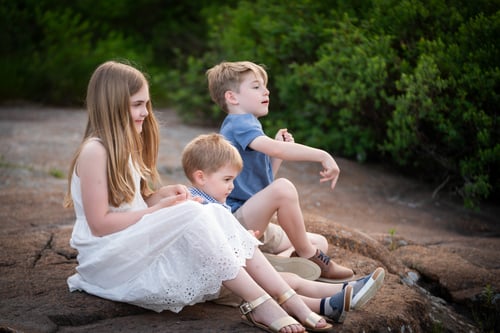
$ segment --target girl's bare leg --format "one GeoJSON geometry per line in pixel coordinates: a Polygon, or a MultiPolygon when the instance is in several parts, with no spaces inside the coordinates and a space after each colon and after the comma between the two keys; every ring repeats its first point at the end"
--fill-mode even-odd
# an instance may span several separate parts
{"type": "MultiPolygon", "coordinates": [[[[273,297],[278,298],[290,289],[293,289],[271,265],[260,251],[261,250],[256,249],[253,258],[247,261],[247,271],[262,288],[263,288],[273,297]]],[[[301,321],[304,321],[312,311],[318,313],[307,306],[301,297],[292,297],[282,305],[287,312],[293,315],[301,321]]],[[[327,325],[325,320],[323,319],[316,325],[318,329],[327,325]]],[[[318,311],[320,299],[316,299],[318,311]]]]}
{"type": "Polygon", "coordinates": [[[338,293],[342,290],[343,284],[339,283],[340,284],[325,283],[317,281],[312,281],[304,279],[297,275],[292,273],[284,272],[280,272],[280,274],[287,283],[291,287],[300,295],[303,300],[311,310],[317,313],[320,313],[320,307],[321,299],[329,297],[338,293]]]}

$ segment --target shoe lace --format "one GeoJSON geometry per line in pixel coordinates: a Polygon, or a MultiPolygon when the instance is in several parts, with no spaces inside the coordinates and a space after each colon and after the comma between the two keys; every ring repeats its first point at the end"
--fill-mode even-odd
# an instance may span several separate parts
{"type": "Polygon", "coordinates": [[[320,261],[321,261],[326,265],[328,265],[330,261],[330,257],[321,251],[319,251],[319,253],[317,257],[320,261]]]}

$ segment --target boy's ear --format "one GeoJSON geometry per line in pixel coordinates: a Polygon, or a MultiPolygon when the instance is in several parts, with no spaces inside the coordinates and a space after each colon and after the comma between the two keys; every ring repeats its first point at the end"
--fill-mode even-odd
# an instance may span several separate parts
{"type": "Polygon", "coordinates": [[[196,184],[203,185],[205,181],[205,176],[203,171],[201,170],[197,170],[193,173],[193,177],[196,183],[196,184]]]}
{"type": "Polygon", "coordinates": [[[227,103],[235,105],[238,104],[238,101],[233,91],[229,90],[227,91],[226,91],[224,95],[227,102],[227,103]]]}

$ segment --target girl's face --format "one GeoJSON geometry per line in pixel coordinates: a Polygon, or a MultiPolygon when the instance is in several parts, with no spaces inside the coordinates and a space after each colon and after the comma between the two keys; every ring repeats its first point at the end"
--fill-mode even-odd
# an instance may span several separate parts
{"type": "Polygon", "coordinates": [[[131,117],[134,123],[136,129],[138,133],[142,133],[142,127],[144,120],[148,115],[149,113],[147,109],[147,105],[150,99],[149,96],[149,92],[148,85],[144,84],[142,88],[135,94],[130,97],[130,109],[131,117]]]}
{"type": "Polygon", "coordinates": [[[229,164],[227,164],[215,172],[210,174],[204,173],[202,179],[199,184],[195,184],[198,188],[212,197],[216,200],[221,203],[225,203],[228,196],[234,188],[233,182],[238,174],[238,170],[229,164]]]}
{"type": "Polygon", "coordinates": [[[268,114],[269,100],[269,91],[266,86],[263,79],[255,76],[254,72],[249,72],[243,75],[243,80],[240,85],[239,92],[234,92],[234,96],[236,97],[238,106],[236,107],[243,112],[252,114],[258,118],[268,114]]]}

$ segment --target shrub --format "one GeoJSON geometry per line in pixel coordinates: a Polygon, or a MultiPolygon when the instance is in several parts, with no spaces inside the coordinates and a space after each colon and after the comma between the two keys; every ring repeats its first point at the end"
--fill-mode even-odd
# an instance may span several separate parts
{"type": "Polygon", "coordinates": [[[285,109],[295,116],[287,117],[287,121],[292,119],[293,128],[301,142],[330,150],[343,155],[356,158],[360,161],[365,161],[368,155],[376,155],[376,143],[383,138],[387,113],[386,88],[389,66],[394,61],[389,38],[382,36],[369,36],[365,30],[357,26],[347,15],[336,22],[332,28],[328,30],[330,39],[321,46],[317,53],[318,60],[310,64],[292,65],[293,72],[289,75],[281,75],[277,78],[281,100],[287,103],[285,109]]]}

